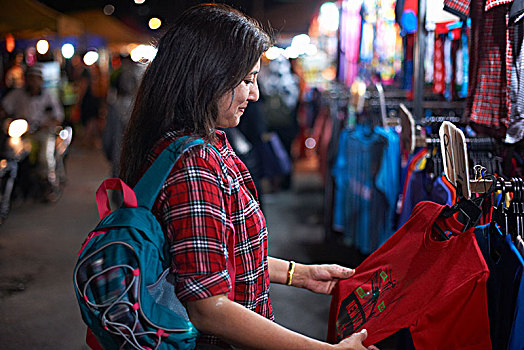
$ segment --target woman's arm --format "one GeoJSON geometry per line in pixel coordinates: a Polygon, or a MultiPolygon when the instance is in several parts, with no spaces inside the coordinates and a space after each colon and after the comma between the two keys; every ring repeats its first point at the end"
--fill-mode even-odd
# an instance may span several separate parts
{"type": "MultiPolygon", "coordinates": [[[[341,279],[345,279],[350,277],[354,274],[354,270],[337,265],[306,265],[297,263],[296,262],[291,285],[296,287],[305,288],[318,293],[330,294],[337,281],[341,279]]],[[[270,282],[275,283],[285,284],[288,277],[289,261],[268,257],[269,271],[270,282]]]]}
{"type": "Polygon", "coordinates": [[[269,273],[270,282],[273,283],[284,284],[286,283],[289,265],[289,261],[271,257],[268,257],[269,273]]]}
{"type": "Polygon", "coordinates": [[[361,344],[367,336],[367,332],[356,333],[338,344],[333,345],[313,339],[287,329],[230,300],[224,295],[219,295],[187,303],[187,309],[191,321],[198,330],[204,333],[212,334],[231,344],[238,346],[244,349],[267,349],[290,350],[323,349],[360,350],[367,349],[361,344]]]}

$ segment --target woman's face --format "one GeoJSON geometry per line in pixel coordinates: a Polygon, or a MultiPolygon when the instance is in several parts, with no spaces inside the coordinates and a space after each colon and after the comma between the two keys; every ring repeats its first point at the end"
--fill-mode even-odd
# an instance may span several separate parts
{"type": "Polygon", "coordinates": [[[260,69],[260,59],[258,61],[248,74],[239,85],[234,88],[234,94],[232,99],[232,92],[230,91],[220,98],[218,105],[217,127],[226,128],[237,126],[243,113],[249,102],[254,102],[258,100],[259,96],[259,92],[257,82],[257,76],[260,69]]]}

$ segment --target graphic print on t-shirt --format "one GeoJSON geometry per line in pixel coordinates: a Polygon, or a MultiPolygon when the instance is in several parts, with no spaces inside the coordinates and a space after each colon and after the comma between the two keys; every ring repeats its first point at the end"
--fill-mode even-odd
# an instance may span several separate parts
{"type": "Polygon", "coordinates": [[[389,291],[395,288],[397,284],[392,276],[391,269],[387,268],[382,268],[375,271],[367,281],[360,285],[341,302],[336,324],[337,328],[337,338],[339,342],[352,334],[369,320],[383,312],[387,306],[384,300],[384,295],[389,293],[389,291]]]}

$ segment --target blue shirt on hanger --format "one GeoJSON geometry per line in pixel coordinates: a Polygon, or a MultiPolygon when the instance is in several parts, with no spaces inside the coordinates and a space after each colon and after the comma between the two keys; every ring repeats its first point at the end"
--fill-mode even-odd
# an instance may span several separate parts
{"type": "Polygon", "coordinates": [[[387,139],[387,145],[384,150],[381,166],[376,179],[376,184],[378,189],[385,194],[388,204],[386,215],[385,229],[379,234],[379,241],[380,245],[386,241],[394,232],[394,217],[397,203],[400,191],[400,145],[398,133],[392,128],[385,128],[381,126],[375,127],[375,132],[383,136],[387,139]]]}
{"type": "Polygon", "coordinates": [[[363,254],[369,254],[379,247],[379,234],[386,229],[386,214],[388,206],[385,194],[377,188],[375,181],[380,168],[387,140],[368,126],[357,124],[355,130],[344,130],[340,137],[339,149],[336,161],[332,171],[335,181],[334,227],[343,229],[345,243],[357,247],[363,254]]]}
{"type": "Polygon", "coordinates": [[[522,350],[524,346],[524,280],[522,276],[524,269],[524,261],[512,241],[510,235],[503,235],[494,223],[475,227],[475,234],[478,245],[483,255],[490,272],[487,284],[488,311],[490,322],[490,332],[493,350],[522,350]]]}

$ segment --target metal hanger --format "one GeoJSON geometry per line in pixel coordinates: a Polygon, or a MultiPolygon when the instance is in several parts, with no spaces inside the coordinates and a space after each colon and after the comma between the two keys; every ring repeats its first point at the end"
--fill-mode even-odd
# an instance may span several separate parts
{"type": "Polygon", "coordinates": [[[506,194],[506,186],[504,178],[497,178],[496,186],[501,188],[501,200],[493,210],[491,224],[493,225],[497,225],[500,231],[504,234],[508,234],[508,216],[507,209],[504,207],[506,194]]]}

